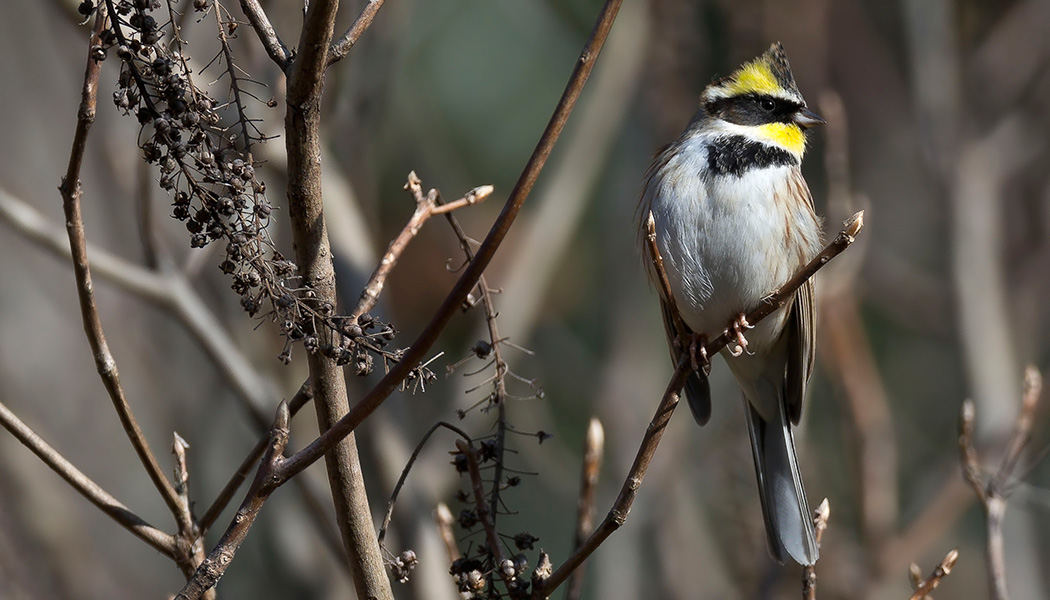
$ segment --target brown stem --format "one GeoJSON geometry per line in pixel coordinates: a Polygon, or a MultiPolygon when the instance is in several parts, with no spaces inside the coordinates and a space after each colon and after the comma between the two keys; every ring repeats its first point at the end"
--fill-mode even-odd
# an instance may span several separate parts
{"type": "Polygon", "coordinates": [[[292,57],[287,48],[276,32],[258,0],[240,0],[241,8],[260,40],[268,55],[279,67],[283,71],[287,71],[292,57]]]}
{"type": "Polygon", "coordinates": [[[455,426],[445,422],[438,422],[433,425],[422,437],[415,447],[398,480],[391,494],[387,510],[378,534],[378,542],[382,544],[389,526],[397,499],[410,471],[423,448],[438,428],[445,428],[457,434],[465,440],[469,442],[471,438],[466,432],[455,426]]]}
{"type": "MultiPolygon", "coordinates": [[[[577,503],[577,523],[574,534],[573,547],[574,551],[580,548],[594,530],[594,513],[595,491],[603,459],[604,449],[604,431],[598,418],[591,418],[585,439],[579,493],[577,503]]],[[[584,586],[584,573],[585,563],[581,563],[580,567],[572,572],[567,584],[566,600],[577,600],[582,597],[584,586]]]]}
{"type": "Polygon", "coordinates": [[[266,484],[279,465],[285,447],[288,441],[289,409],[287,402],[282,401],[278,407],[274,423],[271,429],[267,447],[252,484],[235,517],[216,545],[196,570],[191,578],[175,597],[176,600],[196,600],[214,587],[230,564],[265,502],[275,488],[266,484]]]}
{"type": "Polygon", "coordinates": [[[105,338],[94,297],[80,203],[81,194],[80,171],[86,148],[88,134],[95,117],[98,81],[101,64],[91,56],[91,50],[100,43],[98,36],[105,26],[106,20],[105,11],[99,10],[96,16],[95,27],[90,40],[88,57],[72,147],[66,172],[59,188],[62,198],[67,230],[83,323],[97,370],[112,401],[121,423],[141,462],[172,514],[177,515],[179,511],[179,501],[176,493],[153,454],[130,408],[121,385],[116,365],[105,338]]]}
{"type": "Polygon", "coordinates": [[[175,540],[173,536],[153,527],[108,493],[78,469],[11,412],[4,404],[0,403],[0,423],[18,440],[40,458],[43,462],[90,502],[134,535],[168,558],[175,559],[175,540]]]}
{"type": "Polygon", "coordinates": [[[1012,480],[1018,462],[1031,437],[1032,426],[1042,388],[1042,378],[1036,367],[1028,366],[1025,371],[1021,408],[1016,419],[1014,430],[1005,453],[996,471],[985,485],[982,479],[979,464],[979,458],[973,442],[975,411],[973,402],[968,400],[963,403],[960,420],[959,446],[964,477],[973,489],[984,510],[986,519],[986,555],[989,578],[990,597],[996,600],[1008,600],[1009,596],[1006,584],[1004,546],[1002,527],[1012,480]]]}
{"type": "Polygon", "coordinates": [[[929,594],[933,592],[939,584],[942,579],[950,573],[959,555],[957,548],[950,551],[935,569],[930,576],[916,585],[916,590],[910,598],[910,600],[925,600],[929,594]]]}
{"type": "MultiPolygon", "coordinates": [[[[678,393],[691,369],[690,356],[684,356],[669,381],[655,413],[646,430],[641,444],[619,494],[605,519],[583,545],[578,549],[548,578],[535,587],[532,596],[536,600],[546,598],[614,532],[625,522],[648,467],[663,435],[665,428],[679,401],[678,393]]],[[[859,212],[844,223],[844,228],[831,243],[787,282],[764,300],[746,316],[747,322],[755,324],[787,304],[799,288],[822,267],[851,244],[863,226],[863,213],[859,212]]],[[[705,345],[707,355],[712,356],[734,341],[735,337],[728,329],[705,345]]],[[[662,278],[666,277],[659,252],[654,243],[650,248],[653,267],[662,278]]]]}
{"type": "Polygon", "coordinates": [[[454,533],[452,527],[454,519],[448,506],[443,503],[439,503],[436,508],[434,514],[436,523],[438,527],[440,535],[445,546],[448,557],[448,565],[454,562],[461,556],[459,551],[454,533]]]}
{"type": "Polygon", "coordinates": [[[347,56],[360,37],[371,25],[376,15],[383,5],[385,0],[369,0],[358,17],[338,41],[334,42],[329,50],[326,62],[327,67],[347,56]]]}
{"type": "MultiPolygon", "coordinates": [[[[288,211],[299,276],[310,297],[307,301],[317,306],[337,306],[335,276],[323,208],[321,184],[321,163],[320,110],[325,64],[338,4],[337,0],[313,0],[309,4],[301,34],[296,58],[289,68],[285,127],[288,168],[288,211]]],[[[392,599],[392,593],[375,533],[354,436],[348,434],[326,448],[324,454],[335,512],[358,598],[392,599]]],[[[320,353],[309,353],[307,357],[319,431],[326,432],[350,410],[342,369],[320,353]]]]}
{"type": "Polygon", "coordinates": [[[416,209],[398,236],[393,240],[363,289],[359,303],[351,314],[355,317],[370,311],[378,300],[388,276],[411,240],[415,238],[425,222],[433,215],[445,213],[460,207],[471,205],[484,201],[493,191],[492,186],[480,186],[470,191],[463,197],[449,204],[437,206],[438,196],[435,190],[425,196],[421,192],[419,179],[414,171],[409,173],[405,189],[411,190],[416,201],[416,209]]]}
{"type": "MultiPolygon", "coordinates": [[[[245,458],[227,483],[206,511],[199,522],[202,535],[208,531],[233,497],[237,490],[246,478],[255,462],[265,452],[269,442],[269,431],[267,436],[261,439],[245,458]]],[[[289,403],[290,417],[294,417],[300,409],[313,398],[308,381],[305,381],[289,403]]]]}
{"type": "MultiPolygon", "coordinates": [[[[179,496],[181,510],[176,516],[179,532],[175,539],[176,547],[175,562],[187,580],[191,579],[197,568],[205,558],[201,531],[192,514],[192,506],[189,490],[189,475],[186,452],[190,445],[176,432],[173,438],[172,451],[176,458],[176,474],[175,489],[179,496]]],[[[217,591],[213,588],[205,591],[202,600],[215,600],[217,591]]]]}
{"type": "MultiPolygon", "coordinates": [[[[826,497],[814,512],[813,520],[815,533],[815,540],[819,550],[822,541],[822,537],[827,527],[828,521],[830,517],[830,504],[826,497]]],[[[817,578],[815,565],[808,565],[803,568],[802,583],[803,581],[803,596],[804,600],[816,600],[817,578]]]]}
{"type": "Polygon", "coordinates": [[[506,585],[510,586],[514,576],[513,572],[503,568],[507,559],[493,521],[489,505],[487,501],[483,482],[473,444],[456,439],[456,446],[458,451],[465,456],[478,518],[482,525],[486,535],[486,540],[495,561],[495,570],[503,580],[506,585]]]}
{"type": "Polygon", "coordinates": [[[606,0],[591,35],[582,52],[557,107],[500,214],[475,256],[433,317],[402,358],[354,407],[350,413],[306,447],[285,461],[276,485],[299,473],[317,460],[341,439],[348,435],[384,401],[422,360],[475,285],[504,239],[527,198],[555,143],[560,135],[607,36],[622,0],[606,0]]]}

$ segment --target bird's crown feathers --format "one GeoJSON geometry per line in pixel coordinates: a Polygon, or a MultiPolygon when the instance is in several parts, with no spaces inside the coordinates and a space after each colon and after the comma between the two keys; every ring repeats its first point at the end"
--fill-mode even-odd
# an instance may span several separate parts
{"type": "Polygon", "coordinates": [[[794,80],[787,56],[780,42],[774,42],[766,52],[753,60],[746,63],[729,76],[717,80],[708,86],[704,93],[704,101],[709,102],[724,98],[728,98],[750,94],[777,97],[804,104],[794,80]]]}

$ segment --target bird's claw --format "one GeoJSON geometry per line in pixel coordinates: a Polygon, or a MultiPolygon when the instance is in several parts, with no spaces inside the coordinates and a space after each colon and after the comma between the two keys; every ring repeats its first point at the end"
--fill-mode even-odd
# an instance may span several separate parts
{"type": "Polygon", "coordinates": [[[700,371],[702,366],[706,373],[706,371],[709,366],[709,358],[706,347],[708,340],[706,335],[702,334],[695,334],[690,336],[689,349],[689,353],[692,371],[700,371]]]}
{"type": "Polygon", "coordinates": [[[748,342],[743,332],[755,328],[747,320],[745,315],[742,313],[731,322],[730,329],[736,343],[736,347],[730,347],[729,351],[732,357],[738,357],[748,351],[748,342]]]}

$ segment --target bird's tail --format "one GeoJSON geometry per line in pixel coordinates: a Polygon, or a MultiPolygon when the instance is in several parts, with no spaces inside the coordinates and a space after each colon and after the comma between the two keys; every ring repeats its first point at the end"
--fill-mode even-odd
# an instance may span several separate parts
{"type": "Polygon", "coordinates": [[[811,565],[815,563],[819,555],[813,526],[799,470],[791,429],[786,413],[783,398],[777,398],[775,419],[771,422],[766,422],[745,397],[747,421],[753,453],[770,554],[779,563],[783,564],[786,554],[802,565],[811,565]]]}

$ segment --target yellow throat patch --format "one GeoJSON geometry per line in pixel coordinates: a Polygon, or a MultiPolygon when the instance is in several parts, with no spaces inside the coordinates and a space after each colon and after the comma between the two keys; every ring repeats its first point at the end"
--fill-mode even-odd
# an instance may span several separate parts
{"type": "Polygon", "coordinates": [[[799,125],[792,123],[782,123],[778,122],[759,125],[755,127],[757,135],[764,140],[782,147],[800,158],[804,155],[806,143],[805,133],[799,125]]]}

